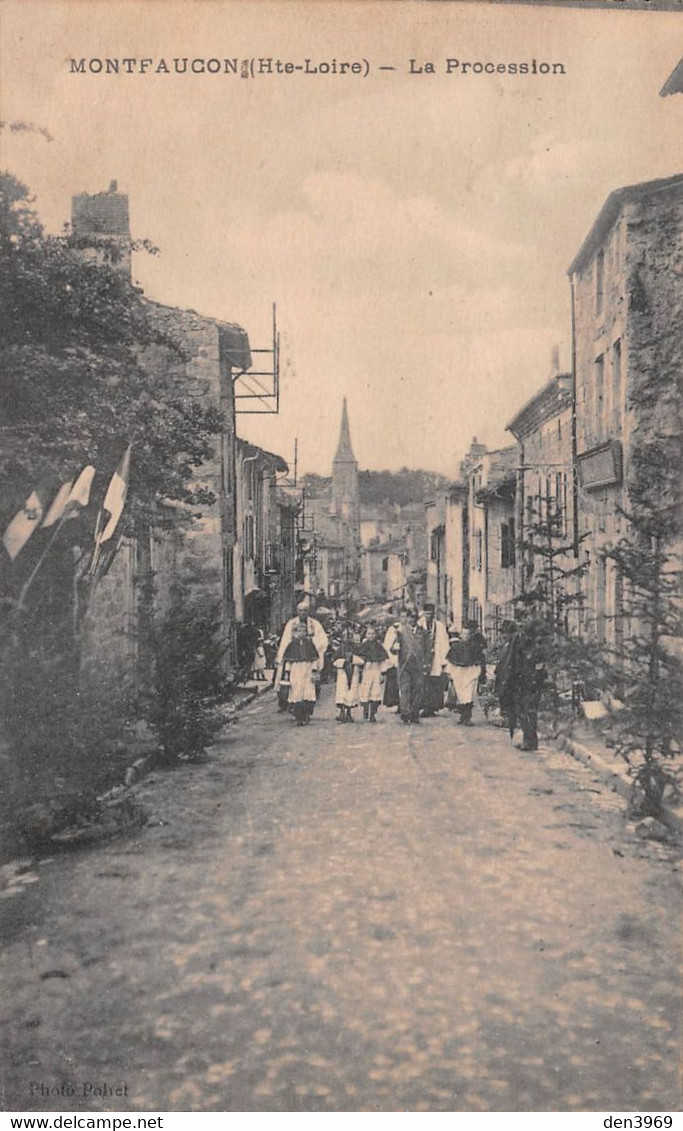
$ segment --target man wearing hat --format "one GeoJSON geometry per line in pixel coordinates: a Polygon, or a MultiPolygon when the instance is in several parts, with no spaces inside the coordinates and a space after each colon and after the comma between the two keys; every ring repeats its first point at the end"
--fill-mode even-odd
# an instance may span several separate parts
{"type": "Polygon", "coordinates": [[[430,653],[424,684],[422,714],[426,717],[432,716],[442,709],[444,702],[444,683],[443,674],[449,647],[448,633],[445,625],[435,618],[435,604],[428,602],[423,605],[423,611],[418,624],[424,629],[428,637],[430,653]]]}

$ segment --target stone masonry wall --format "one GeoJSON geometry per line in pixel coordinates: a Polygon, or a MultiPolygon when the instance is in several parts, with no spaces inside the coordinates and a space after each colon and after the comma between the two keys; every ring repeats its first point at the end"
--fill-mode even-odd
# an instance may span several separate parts
{"type": "Polygon", "coordinates": [[[626,509],[631,449],[638,436],[678,431],[676,384],[683,369],[683,345],[679,328],[683,323],[683,188],[626,203],[604,242],[576,279],[577,437],[579,454],[606,440],[621,440],[623,447],[623,483],[580,492],[581,553],[588,567],[585,585],[587,601],[587,627],[610,645],[619,645],[622,593],[611,561],[604,557],[605,550],[626,533],[627,523],[620,510],[626,509]],[[640,387],[654,375],[659,389],[648,411],[633,403],[640,387]],[[596,309],[597,253],[603,251],[604,261],[602,311],[596,309]],[[603,384],[601,401],[598,378],[601,357],[603,384]]]}
{"type": "MultiPolygon", "coordinates": [[[[126,541],[119,551],[110,571],[97,585],[84,625],[81,658],[82,680],[90,684],[107,670],[113,671],[112,685],[131,684],[136,678],[139,585],[136,567],[136,546],[126,541]]],[[[222,599],[224,587],[224,549],[227,537],[224,518],[225,502],[222,437],[215,437],[215,456],[198,470],[197,479],[217,496],[215,504],[198,508],[188,528],[179,524],[174,538],[161,539],[152,549],[151,567],[156,593],[157,615],[166,608],[171,581],[178,571],[191,571],[197,590],[222,599]]],[[[218,326],[216,322],[192,312],[150,303],[150,310],[159,328],[179,341],[187,357],[181,362],[162,346],[148,347],[143,359],[153,381],[155,372],[175,370],[180,395],[217,407],[221,406],[222,382],[218,326]]],[[[229,603],[222,601],[224,635],[231,643],[232,623],[232,597],[229,603]]]]}
{"type": "Polygon", "coordinates": [[[81,627],[81,686],[84,692],[97,698],[106,695],[113,702],[127,699],[133,694],[135,682],[135,664],[137,652],[136,627],[135,543],[125,538],[114,559],[111,568],[100,580],[95,588],[81,627]]]}

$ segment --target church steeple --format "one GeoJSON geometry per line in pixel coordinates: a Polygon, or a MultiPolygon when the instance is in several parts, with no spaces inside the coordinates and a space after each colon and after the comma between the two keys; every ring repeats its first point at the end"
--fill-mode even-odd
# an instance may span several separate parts
{"type": "Polygon", "coordinates": [[[357,514],[359,499],[358,464],[352,449],[349,422],[347,402],[344,397],[339,442],[332,469],[332,505],[336,515],[354,523],[358,521],[357,514]]]}
{"type": "Polygon", "coordinates": [[[336,525],[336,543],[343,548],[343,572],[345,589],[357,583],[359,577],[360,555],[360,502],[358,464],[352,449],[349,422],[347,402],[344,397],[338,448],[333,462],[330,512],[336,525]]]}
{"type": "Polygon", "coordinates": [[[334,462],[351,463],[356,463],[351,443],[347,404],[346,398],[344,396],[339,442],[334,462]]]}

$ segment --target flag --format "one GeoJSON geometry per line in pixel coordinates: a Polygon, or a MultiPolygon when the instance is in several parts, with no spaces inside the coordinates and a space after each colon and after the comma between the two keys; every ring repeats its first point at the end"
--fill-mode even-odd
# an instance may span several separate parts
{"type": "Polygon", "coordinates": [[[39,525],[43,515],[43,506],[40,499],[34,490],[27,499],[23,507],[13,518],[4,532],[2,540],[9,557],[13,561],[39,525]]]}
{"type": "Polygon", "coordinates": [[[129,445],[109,484],[98,519],[95,537],[97,547],[112,538],[124,508],[127,493],[131,451],[131,446],[129,445]],[[108,519],[104,518],[105,513],[109,514],[108,519]]]}
{"type": "Polygon", "coordinates": [[[88,505],[91,488],[95,473],[95,468],[91,465],[87,465],[80,473],[75,482],[72,480],[64,483],[58,490],[42,523],[43,528],[49,527],[60,521],[75,517],[78,513],[88,505]]]}
{"type": "Polygon", "coordinates": [[[62,485],[55,496],[42,523],[42,528],[47,528],[53,525],[60,520],[64,512],[65,506],[73,485],[73,480],[69,480],[62,485]]]}
{"type": "Polygon", "coordinates": [[[95,469],[92,465],[88,465],[81,472],[72,487],[66,500],[64,508],[64,519],[73,517],[88,505],[92,483],[95,475],[95,469]]]}

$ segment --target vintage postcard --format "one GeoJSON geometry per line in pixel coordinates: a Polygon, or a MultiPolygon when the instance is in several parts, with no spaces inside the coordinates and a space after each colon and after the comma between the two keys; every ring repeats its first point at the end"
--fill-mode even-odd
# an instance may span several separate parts
{"type": "Polygon", "coordinates": [[[640,1126],[669,1126],[680,1107],[680,895],[674,863],[681,830],[681,634],[677,625],[683,340],[683,13],[679,5],[313,0],[0,0],[0,534],[2,859],[0,863],[2,1110],[81,1116],[136,1112],[150,1128],[174,1113],[266,1112],[649,1113],[640,1126]]]}

